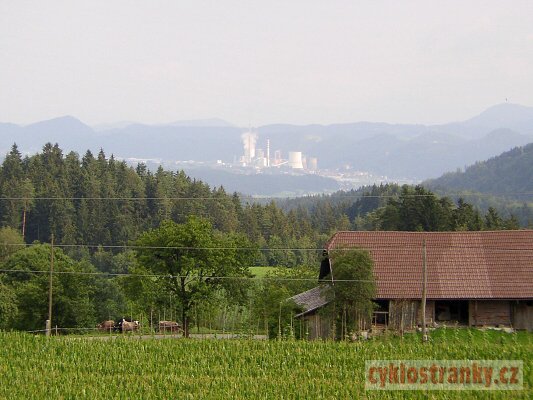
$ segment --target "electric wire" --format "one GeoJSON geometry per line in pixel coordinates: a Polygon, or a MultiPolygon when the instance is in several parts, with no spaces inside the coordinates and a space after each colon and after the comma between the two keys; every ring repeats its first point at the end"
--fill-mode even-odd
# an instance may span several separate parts
{"type": "MultiPolygon", "coordinates": [[[[0,273],[27,274],[39,274],[70,275],[93,276],[123,277],[146,278],[185,279],[189,279],[190,281],[207,279],[214,280],[251,280],[256,281],[260,280],[283,281],[309,281],[326,283],[351,282],[379,283],[388,285],[395,284],[421,284],[420,279],[416,278],[408,279],[376,279],[372,280],[356,279],[332,279],[328,278],[320,280],[316,277],[299,277],[265,276],[261,277],[253,276],[218,276],[204,275],[206,276],[190,275],[156,274],[138,273],[117,273],[98,271],[65,271],[33,270],[11,269],[0,269],[0,273]]],[[[455,278],[440,278],[433,280],[428,280],[427,284],[436,284],[462,282],[466,281],[463,276],[455,278]]],[[[506,286],[510,284],[517,284],[528,285],[528,283],[518,280],[510,280],[492,282],[490,286],[506,286]]],[[[405,275],[409,274],[404,272],[405,275]]]]}
{"type": "MultiPolygon", "coordinates": [[[[184,197],[134,197],[128,196],[92,197],[62,196],[13,197],[0,196],[0,200],[15,201],[24,201],[37,200],[41,201],[64,200],[73,200],[77,201],[81,200],[102,201],[117,201],[121,200],[130,201],[177,201],[181,200],[188,201],[222,201],[227,202],[232,200],[232,197],[201,196],[201,197],[188,196],[184,197]]],[[[334,197],[329,198],[333,200],[339,200],[351,198],[361,199],[364,198],[393,198],[406,197],[410,198],[425,197],[439,197],[443,196],[447,197],[452,196],[467,197],[476,196],[480,197],[487,196],[533,196],[533,192],[516,192],[512,193],[472,193],[426,194],[400,194],[402,193],[387,195],[350,195],[334,197]]],[[[238,195],[239,199],[267,200],[274,197],[261,197],[250,195],[238,195]]],[[[314,199],[321,199],[327,196],[323,195],[316,195],[318,196],[299,197],[299,199],[309,200],[314,199]]],[[[284,198],[285,199],[294,199],[289,197],[284,198]]]]}
{"type": "MultiPolygon", "coordinates": [[[[238,246],[234,247],[210,247],[188,246],[156,246],[134,245],[113,245],[91,244],[54,244],[53,248],[91,248],[114,249],[151,250],[184,250],[189,251],[193,250],[208,251],[231,251],[235,250],[267,252],[272,251],[305,252],[303,251],[322,252],[326,249],[323,247],[311,247],[307,248],[301,247],[282,247],[278,248],[262,247],[264,248],[238,246]]],[[[436,250],[461,249],[491,251],[503,252],[526,251],[533,251],[533,247],[499,247],[483,245],[476,246],[468,245],[433,245],[428,242],[427,247],[436,250]]],[[[356,249],[362,249],[370,251],[381,250],[407,250],[420,249],[422,244],[416,245],[412,244],[404,245],[395,244],[393,245],[382,245],[365,248],[361,247],[339,247],[327,249],[329,251],[348,251],[356,249]]],[[[50,243],[43,242],[25,243],[0,243],[0,246],[13,247],[23,247],[27,248],[44,245],[50,246],[50,243]]]]}

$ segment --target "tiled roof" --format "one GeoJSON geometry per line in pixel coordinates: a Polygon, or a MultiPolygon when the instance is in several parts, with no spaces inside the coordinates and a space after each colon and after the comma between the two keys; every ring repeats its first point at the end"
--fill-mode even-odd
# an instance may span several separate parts
{"type": "MultiPolygon", "coordinates": [[[[533,298],[533,230],[518,230],[513,231],[454,232],[338,232],[331,238],[326,247],[330,251],[336,248],[349,247],[357,247],[369,250],[374,261],[374,274],[377,286],[377,299],[421,298],[422,288],[423,242],[426,241],[427,263],[427,299],[518,299],[533,298]]],[[[336,269],[333,264],[333,276],[336,269]]]]}
{"type": "Polygon", "coordinates": [[[327,285],[321,285],[302,293],[296,295],[291,298],[295,303],[303,308],[303,312],[295,316],[297,317],[315,310],[323,306],[329,302],[326,299],[326,291],[327,285]]]}

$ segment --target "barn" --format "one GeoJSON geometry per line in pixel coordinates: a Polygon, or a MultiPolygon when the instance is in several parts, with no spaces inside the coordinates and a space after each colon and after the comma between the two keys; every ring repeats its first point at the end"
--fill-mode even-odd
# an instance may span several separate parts
{"type": "MultiPolygon", "coordinates": [[[[328,279],[335,278],[335,266],[327,256],[332,250],[353,247],[369,250],[374,262],[374,275],[378,294],[374,300],[378,306],[369,324],[373,328],[389,328],[395,330],[410,330],[422,325],[421,307],[424,263],[426,267],[426,325],[431,326],[454,325],[479,327],[496,326],[533,331],[533,230],[454,232],[359,232],[347,231],[335,233],[326,245],[324,262],[321,269],[324,276],[324,264],[328,270],[328,279]]],[[[331,318],[321,311],[327,303],[324,293],[325,282],[308,291],[297,295],[291,299],[304,310],[296,316],[306,321],[310,339],[331,337],[331,318]]]]}

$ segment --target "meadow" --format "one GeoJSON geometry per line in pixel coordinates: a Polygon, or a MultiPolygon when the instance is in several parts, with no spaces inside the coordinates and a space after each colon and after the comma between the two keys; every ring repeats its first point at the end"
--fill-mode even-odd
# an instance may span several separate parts
{"type": "Polygon", "coordinates": [[[0,333],[0,399],[70,399],[77,398],[104,399],[171,399],[365,399],[399,398],[406,399],[533,398],[533,374],[531,362],[533,351],[533,334],[522,332],[512,334],[496,331],[482,331],[471,329],[442,329],[431,333],[431,342],[422,344],[419,335],[387,336],[353,343],[341,342],[271,341],[236,340],[152,339],[140,340],[134,336],[107,340],[64,336],[50,338],[19,333],[0,333]],[[364,391],[365,359],[428,359],[432,360],[459,359],[511,359],[524,361],[524,391],[478,391],[364,391]]]}

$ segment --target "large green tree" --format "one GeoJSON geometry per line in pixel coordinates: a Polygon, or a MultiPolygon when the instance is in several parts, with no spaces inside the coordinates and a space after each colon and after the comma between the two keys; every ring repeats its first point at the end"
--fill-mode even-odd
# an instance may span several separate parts
{"type": "MultiPolygon", "coordinates": [[[[9,297],[13,302],[12,312],[16,311],[16,315],[12,315],[7,319],[13,322],[10,327],[23,330],[43,329],[48,315],[48,304],[49,272],[51,260],[51,245],[35,245],[18,251],[10,256],[4,264],[4,269],[10,271],[3,274],[0,278],[9,290],[9,297]]],[[[52,312],[52,323],[62,328],[86,327],[93,327],[96,321],[95,316],[97,307],[94,295],[96,277],[90,274],[96,271],[88,262],[77,262],[66,255],[60,249],[54,248],[54,257],[53,293],[52,312]]]]}
{"type": "Polygon", "coordinates": [[[171,221],[164,221],[159,228],[145,232],[137,241],[139,262],[149,271],[158,276],[158,281],[162,289],[176,296],[180,300],[182,322],[185,335],[189,334],[189,321],[194,306],[214,294],[218,290],[224,291],[228,299],[238,301],[244,300],[246,295],[246,280],[241,278],[251,277],[248,268],[252,263],[255,253],[251,248],[251,244],[243,236],[235,234],[222,234],[214,229],[211,223],[206,218],[191,216],[184,224],[177,224],[171,221]]]}

